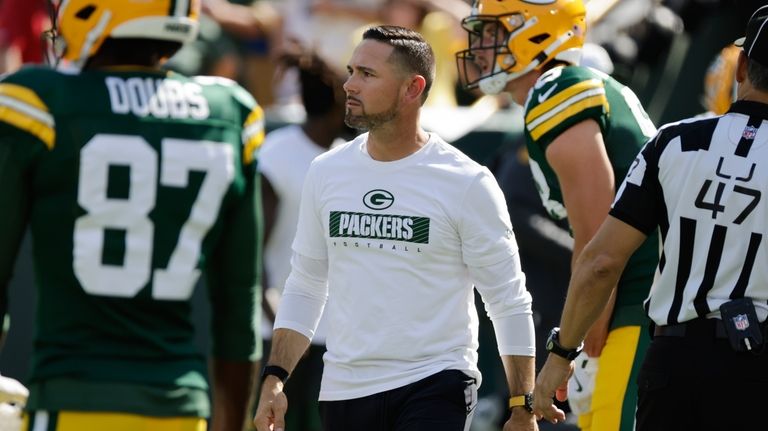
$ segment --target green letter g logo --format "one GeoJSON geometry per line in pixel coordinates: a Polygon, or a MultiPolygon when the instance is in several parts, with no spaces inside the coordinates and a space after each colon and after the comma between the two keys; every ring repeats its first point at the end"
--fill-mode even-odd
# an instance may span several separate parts
{"type": "Polygon", "coordinates": [[[389,192],[385,190],[379,189],[369,191],[363,198],[363,202],[365,206],[373,210],[383,210],[390,207],[394,201],[394,196],[389,192]]]}

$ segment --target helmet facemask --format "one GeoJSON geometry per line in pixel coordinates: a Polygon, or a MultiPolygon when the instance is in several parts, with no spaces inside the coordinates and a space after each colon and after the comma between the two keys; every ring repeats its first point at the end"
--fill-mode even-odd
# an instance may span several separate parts
{"type": "Polygon", "coordinates": [[[539,0],[535,1],[507,0],[488,1],[480,0],[475,3],[473,14],[463,20],[462,25],[468,34],[468,48],[456,54],[461,84],[467,89],[478,88],[486,94],[495,94],[505,89],[507,83],[543,66],[554,59],[572,64],[578,64],[586,27],[585,20],[586,11],[581,0],[539,0]]]}
{"type": "Polygon", "coordinates": [[[457,63],[459,70],[459,76],[463,86],[468,89],[480,88],[485,94],[496,94],[503,90],[510,78],[511,70],[517,63],[516,56],[509,50],[510,40],[526,25],[523,16],[517,12],[498,16],[492,15],[476,15],[465,18],[462,22],[462,26],[468,33],[468,48],[457,53],[457,63]]]}

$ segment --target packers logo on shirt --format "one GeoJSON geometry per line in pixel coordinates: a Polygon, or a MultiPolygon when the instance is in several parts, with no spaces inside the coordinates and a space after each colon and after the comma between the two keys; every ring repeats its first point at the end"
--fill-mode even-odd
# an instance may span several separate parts
{"type": "Polygon", "coordinates": [[[380,189],[376,189],[370,191],[364,195],[363,200],[364,205],[369,208],[373,210],[383,210],[389,208],[394,202],[394,196],[389,192],[385,190],[380,189]]]}

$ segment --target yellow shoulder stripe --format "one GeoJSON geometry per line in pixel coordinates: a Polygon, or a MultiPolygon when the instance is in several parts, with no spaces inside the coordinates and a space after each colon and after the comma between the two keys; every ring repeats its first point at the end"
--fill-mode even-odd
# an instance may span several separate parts
{"type": "Polygon", "coordinates": [[[265,134],[264,112],[261,107],[257,106],[248,116],[244,124],[244,129],[242,133],[242,140],[244,145],[243,152],[243,160],[246,165],[251,164],[254,160],[256,152],[263,142],[265,134]]]}
{"type": "Polygon", "coordinates": [[[551,110],[575,95],[588,90],[604,88],[602,81],[598,79],[592,79],[580,82],[569,87],[557,93],[550,99],[546,100],[535,107],[528,112],[525,120],[526,124],[530,123],[540,116],[551,110]]]}
{"type": "Polygon", "coordinates": [[[603,105],[607,108],[607,100],[604,94],[599,94],[584,99],[570,105],[566,108],[561,110],[551,117],[532,128],[529,128],[532,138],[536,140],[570,117],[586,109],[603,105]]]}
{"type": "Polygon", "coordinates": [[[25,87],[19,85],[7,83],[0,83],[0,95],[12,98],[45,112],[48,112],[48,108],[35,92],[25,87]]]}
{"type": "Polygon", "coordinates": [[[55,138],[54,120],[47,107],[33,91],[23,86],[5,83],[0,85],[0,121],[32,134],[42,141],[49,150],[53,149],[55,138]]]}

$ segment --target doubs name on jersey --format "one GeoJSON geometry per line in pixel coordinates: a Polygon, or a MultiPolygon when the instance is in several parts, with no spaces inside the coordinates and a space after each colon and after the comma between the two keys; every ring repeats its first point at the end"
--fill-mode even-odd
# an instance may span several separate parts
{"type": "Polygon", "coordinates": [[[200,85],[190,82],[184,82],[168,79],[159,79],[148,77],[133,77],[126,79],[118,77],[107,77],[105,81],[109,94],[112,111],[117,114],[132,114],[141,117],[152,116],[158,118],[179,118],[206,119],[210,113],[208,102],[202,94],[202,89],[200,85]]]}

